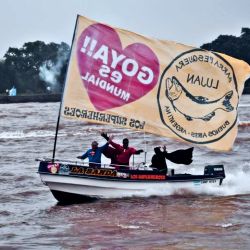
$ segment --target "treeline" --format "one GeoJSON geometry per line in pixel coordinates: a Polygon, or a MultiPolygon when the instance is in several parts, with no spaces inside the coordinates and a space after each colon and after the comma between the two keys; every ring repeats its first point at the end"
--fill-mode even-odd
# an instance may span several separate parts
{"type": "MultiPolygon", "coordinates": [[[[61,44],[53,43],[46,44],[40,40],[35,42],[27,42],[20,48],[9,48],[0,62],[0,94],[6,93],[6,89],[10,89],[14,85],[17,89],[18,94],[28,94],[54,92],[61,92],[64,81],[69,58],[70,46],[63,42],[61,44]]],[[[242,28],[240,37],[229,35],[221,35],[216,39],[210,43],[207,43],[201,46],[201,48],[208,50],[224,53],[234,57],[245,61],[250,65],[250,28],[242,28]]],[[[244,91],[250,93],[250,80],[247,80],[244,91]]]]}
{"type": "MultiPolygon", "coordinates": [[[[236,58],[239,59],[243,60],[249,64],[250,66],[250,28],[242,28],[241,31],[241,35],[238,37],[230,35],[221,35],[216,39],[210,43],[207,43],[201,46],[201,48],[212,51],[219,52],[223,53],[236,58]]],[[[250,94],[250,79],[248,79],[245,84],[245,87],[244,92],[250,94]]]]}
{"type": "Polygon", "coordinates": [[[61,44],[53,43],[46,44],[41,41],[36,41],[34,42],[27,42],[20,48],[9,48],[0,62],[0,94],[4,94],[8,88],[8,90],[14,86],[16,87],[18,94],[28,94],[52,92],[61,92],[66,72],[70,49],[69,45],[62,42],[61,44]]]}

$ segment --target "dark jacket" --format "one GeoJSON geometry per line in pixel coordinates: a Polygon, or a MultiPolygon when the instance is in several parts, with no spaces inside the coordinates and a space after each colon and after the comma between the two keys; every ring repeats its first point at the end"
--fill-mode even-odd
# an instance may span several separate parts
{"type": "Polygon", "coordinates": [[[166,160],[166,152],[162,152],[159,147],[157,147],[154,149],[155,153],[152,158],[151,161],[151,167],[158,169],[158,170],[167,172],[167,166],[165,158],[166,160]]]}
{"type": "Polygon", "coordinates": [[[116,149],[112,147],[108,146],[103,152],[104,156],[111,159],[111,164],[117,164],[117,154],[119,154],[119,151],[116,149]]]}

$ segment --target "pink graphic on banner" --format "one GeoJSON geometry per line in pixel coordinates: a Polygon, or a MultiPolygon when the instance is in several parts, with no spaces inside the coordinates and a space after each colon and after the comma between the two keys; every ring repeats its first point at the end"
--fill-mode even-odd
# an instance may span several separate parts
{"type": "Polygon", "coordinates": [[[94,24],[85,29],[80,36],[77,42],[77,55],[80,74],[90,99],[95,108],[100,111],[122,106],[137,100],[145,95],[153,89],[158,82],[159,72],[159,63],[158,59],[152,50],[147,46],[141,43],[132,43],[123,49],[120,38],[114,29],[102,24],[94,24]]]}

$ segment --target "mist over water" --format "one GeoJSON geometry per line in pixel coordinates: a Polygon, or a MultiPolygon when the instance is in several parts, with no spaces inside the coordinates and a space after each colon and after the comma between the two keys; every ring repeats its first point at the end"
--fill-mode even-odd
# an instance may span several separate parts
{"type": "MultiPolygon", "coordinates": [[[[239,109],[239,132],[233,150],[225,153],[215,152],[202,147],[194,147],[194,161],[191,166],[176,165],[168,162],[168,166],[175,168],[176,173],[191,173],[202,174],[206,164],[225,164],[226,178],[220,187],[207,187],[203,189],[196,187],[191,190],[170,189],[166,190],[147,190],[141,198],[125,198],[100,200],[90,203],[66,206],[59,206],[47,187],[43,185],[37,173],[38,162],[34,160],[41,156],[52,157],[54,136],[58,112],[59,103],[45,103],[10,104],[0,105],[0,181],[1,185],[0,200],[0,249],[176,249],[250,249],[250,155],[250,96],[243,96],[239,109]]],[[[88,149],[92,140],[98,140],[100,144],[105,143],[99,133],[102,129],[115,135],[115,140],[121,142],[124,137],[129,137],[131,146],[141,149],[147,150],[147,162],[151,159],[154,147],[165,144],[170,152],[177,149],[190,147],[191,145],[156,136],[107,126],[84,123],[62,119],[60,126],[56,157],[73,160],[88,149]],[[148,142],[146,147],[144,140],[148,142]]],[[[135,162],[144,162],[144,154],[135,157],[135,162]]],[[[103,162],[110,161],[103,158],[103,162]]]]}
{"type": "Polygon", "coordinates": [[[64,51],[63,48],[59,48],[57,55],[56,61],[54,62],[50,60],[45,61],[39,68],[39,78],[45,82],[47,87],[47,90],[51,90],[53,92],[60,92],[60,85],[57,78],[60,76],[63,66],[67,60],[69,56],[69,51],[64,51]]]}

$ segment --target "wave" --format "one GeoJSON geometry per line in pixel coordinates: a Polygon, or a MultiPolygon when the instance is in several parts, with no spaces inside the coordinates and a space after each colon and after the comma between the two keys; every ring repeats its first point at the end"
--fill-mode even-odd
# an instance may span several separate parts
{"type": "Polygon", "coordinates": [[[55,136],[55,132],[49,131],[40,130],[38,131],[27,132],[21,131],[16,131],[4,132],[0,133],[0,139],[20,139],[24,138],[41,137],[50,137],[55,136]]]}
{"type": "MultiPolygon", "coordinates": [[[[55,136],[55,131],[43,130],[39,130],[35,131],[31,131],[29,132],[21,131],[16,131],[4,132],[0,133],[0,139],[18,139],[35,138],[53,137],[55,136]]],[[[68,135],[67,133],[63,132],[59,132],[58,135],[59,137],[63,137],[68,135]]],[[[78,135],[79,135],[79,132],[75,134],[78,135]]],[[[84,134],[86,133],[81,133],[84,134]]]]}
{"type": "Polygon", "coordinates": [[[117,226],[123,229],[139,229],[142,227],[135,225],[129,225],[121,224],[117,224],[117,226]]]}
{"type": "Polygon", "coordinates": [[[240,104],[239,107],[250,107],[250,104],[240,104]]]}
{"type": "MultiPolygon", "coordinates": [[[[229,169],[225,169],[226,178],[223,181],[222,185],[220,186],[207,185],[195,187],[190,189],[180,190],[178,191],[182,194],[183,193],[184,195],[189,194],[201,195],[200,194],[219,196],[224,196],[243,195],[250,194],[250,181],[249,183],[250,175],[250,163],[246,162],[241,165],[235,170],[229,169]]],[[[174,189],[167,193],[170,195],[175,195],[178,189],[174,189]]]]}
{"type": "Polygon", "coordinates": [[[28,198],[26,197],[36,196],[43,193],[43,192],[42,190],[38,190],[36,191],[24,191],[15,193],[15,197],[21,197],[28,198]]]}
{"type": "MultiPolygon", "coordinates": [[[[250,194],[250,181],[249,183],[250,175],[250,163],[247,162],[238,167],[238,170],[233,170],[229,169],[225,169],[226,177],[220,187],[217,183],[216,185],[211,184],[199,185],[195,185],[192,183],[186,185],[184,188],[182,184],[170,184],[162,183],[161,186],[152,184],[153,185],[149,185],[140,191],[138,190],[134,195],[139,197],[162,196],[191,197],[203,195],[208,196],[225,197],[230,196],[241,195],[245,195],[250,194]]],[[[127,193],[122,191],[116,198],[128,197],[127,193]]],[[[131,193],[131,197],[133,196],[131,193]]],[[[197,168],[196,171],[197,174],[197,168]]]]}
{"type": "Polygon", "coordinates": [[[250,126],[250,121],[239,121],[238,126],[241,127],[246,127],[250,126]]]}
{"type": "MultiPolygon", "coordinates": [[[[53,137],[55,137],[55,131],[45,130],[36,130],[27,132],[22,130],[20,131],[16,131],[4,132],[0,133],[0,139],[17,139],[34,138],[53,137]]],[[[67,132],[69,133],[63,132],[58,131],[58,137],[65,137],[70,135],[71,136],[77,136],[86,135],[87,132],[89,133],[90,131],[89,129],[88,131],[81,132],[80,131],[72,133],[73,132],[67,132]]]]}
{"type": "MultiPolygon", "coordinates": [[[[49,130],[49,126],[38,129],[34,128],[31,128],[27,130],[23,130],[9,131],[0,133],[0,140],[3,139],[18,139],[33,138],[54,137],[55,135],[55,130],[53,129],[49,130]]],[[[87,128],[83,131],[74,131],[73,133],[73,130],[65,132],[60,130],[59,129],[58,135],[59,137],[74,136],[79,136],[83,135],[84,136],[87,134],[100,132],[100,127],[92,126],[88,128],[87,128]]],[[[119,133],[123,134],[127,133],[131,133],[131,131],[130,130],[126,130],[121,132],[121,129],[117,128],[119,129],[113,129],[112,131],[114,134],[119,133]]]]}

